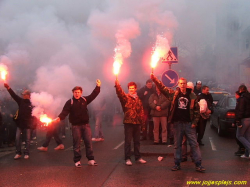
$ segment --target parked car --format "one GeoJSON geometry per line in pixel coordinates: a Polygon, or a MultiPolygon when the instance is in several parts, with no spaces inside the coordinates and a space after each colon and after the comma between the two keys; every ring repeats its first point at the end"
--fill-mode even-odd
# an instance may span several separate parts
{"type": "MultiPolygon", "coordinates": [[[[225,94],[225,95],[222,94],[219,99],[217,103],[218,104],[214,104],[214,111],[210,118],[210,126],[212,127],[216,127],[218,135],[221,136],[225,134],[225,132],[226,132],[231,129],[237,129],[231,125],[233,124],[233,123],[235,119],[235,115],[236,99],[234,96],[225,94]]],[[[218,96],[217,94],[216,97],[218,96]]]]}
{"type": "Polygon", "coordinates": [[[215,90],[217,91],[213,90],[211,90],[208,92],[212,95],[213,99],[213,103],[216,105],[220,99],[222,99],[224,96],[231,95],[229,92],[221,90],[215,90]]]}

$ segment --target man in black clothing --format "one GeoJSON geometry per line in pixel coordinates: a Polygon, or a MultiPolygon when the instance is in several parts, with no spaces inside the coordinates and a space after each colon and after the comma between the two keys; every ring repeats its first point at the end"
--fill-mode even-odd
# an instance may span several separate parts
{"type": "MultiPolygon", "coordinates": [[[[243,144],[236,138],[238,137],[235,137],[236,141],[236,143],[237,143],[239,147],[238,146],[238,151],[235,152],[235,156],[240,156],[244,154],[245,152],[245,148],[243,144]]],[[[238,105],[241,94],[240,95],[239,91],[237,91],[235,92],[236,104],[235,111],[238,111],[239,107],[239,105],[238,105]]],[[[236,123],[235,121],[233,125],[235,126],[235,122],[236,123]]]]}
{"type": "Polygon", "coordinates": [[[22,98],[15,94],[15,93],[10,87],[7,83],[4,83],[4,86],[7,90],[11,96],[17,103],[19,107],[18,114],[16,121],[17,126],[16,137],[16,154],[14,158],[14,159],[18,159],[21,158],[21,142],[22,144],[21,138],[21,134],[26,134],[26,137],[24,154],[25,154],[24,158],[27,159],[29,158],[30,139],[31,133],[31,129],[33,121],[32,112],[32,107],[30,99],[30,91],[26,90],[24,90],[22,94],[23,98],[22,98]]]}
{"type": "Polygon", "coordinates": [[[150,113],[151,109],[149,105],[149,98],[152,94],[156,92],[154,87],[153,86],[153,81],[150,79],[146,81],[146,85],[139,90],[138,93],[137,93],[141,101],[142,101],[144,113],[145,125],[145,129],[143,129],[143,133],[141,141],[142,140],[146,140],[147,138],[147,133],[149,137],[149,138],[153,140],[153,127],[154,129],[153,121],[149,121],[150,117],[151,119],[150,113]]]}
{"type": "Polygon", "coordinates": [[[202,89],[202,93],[200,93],[197,97],[197,102],[200,102],[201,99],[205,99],[207,103],[207,109],[205,113],[201,113],[197,128],[197,142],[198,142],[200,146],[204,146],[203,142],[202,144],[202,139],[204,135],[206,127],[207,122],[212,112],[213,114],[213,100],[212,96],[209,92],[209,87],[207,86],[203,86],[202,89]]]}
{"type": "Polygon", "coordinates": [[[81,160],[81,150],[80,146],[81,142],[81,138],[83,138],[85,145],[86,152],[86,156],[88,160],[88,165],[94,166],[98,165],[97,164],[94,159],[92,145],[92,136],[91,129],[89,123],[89,116],[87,106],[89,104],[95,99],[100,92],[100,88],[101,82],[98,78],[96,81],[96,86],[92,93],[90,95],[82,97],[82,88],[78,86],[74,87],[72,90],[73,94],[73,98],[67,101],[64,106],[62,111],[59,115],[59,116],[53,121],[58,122],[65,119],[68,114],[69,114],[69,120],[72,125],[73,144],[74,156],[73,160],[74,160],[76,168],[77,167],[81,167],[80,158],[81,160]]]}
{"type": "Polygon", "coordinates": [[[236,136],[239,141],[243,144],[246,150],[245,149],[245,154],[240,157],[243,158],[249,158],[250,148],[250,94],[248,91],[246,86],[244,85],[240,85],[238,89],[239,92],[241,96],[240,95],[239,101],[237,105],[237,110],[235,111],[236,117],[235,117],[237,128],[236,136]]]}
{"type": "Polygon", "coordinates": [[[196,95],[197,97],[202,91],[201,86],[202,88],[202,82],[201,81],[197,81],[196,84],[196,86],[194,88],[194,92],[196,95]]]}

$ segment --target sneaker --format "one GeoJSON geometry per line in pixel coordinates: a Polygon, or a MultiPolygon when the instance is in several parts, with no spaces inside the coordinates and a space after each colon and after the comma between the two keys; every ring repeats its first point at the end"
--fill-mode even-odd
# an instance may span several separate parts
{"type": "Polygon", "coordinates": [[[23,142],[22,141],[22,145],[25,145],[27,143],[23,142]]]}
{"type": "Polygon", "coordinates": [[[201,172],[205,171],[205,168],[203,166],[199,165],[197,166],[196,167],[196,171],[201,172]]]}
{"type": "Polygon", "coordinates": [[[92,141],[96,141],[96,142],[101,140],[99,139],[101,138],[92,138],[92,141]]]}
{"type": "Polygon", "coordinates": [[[16,154],[14,158],[15,160],[21,158],[21,155],[17,154],[16,154]]]}
{"type": "Polygon", "coordinates": [[[38,138],[36,137],[31,138],[34,140],[35,140],[38,138]]]}
{"type": "Polygon", "coordinates": [[[99,141],[104,141],[104,138],[99,138],[99,141]]]}
{"type": "Polygon", "coordinates": [[[136,161],[142,164],[145,164],[146,162],[144,159],[140,158],[140,159],[136,161]]]}
{"type": "Polygon", "coordinates": [[[45,153],[48,149],[48,147],[44,147],[43,146],[36,148],[41,151],[45,151],[45,153]]]}
{"type": "Polygon", "coordinates": [[[127,166],[132,166],[132,163],[130,159],[127,159],[125,163],[127,166]]]}
{"type": "Polygon", "coordinates": [[[25,159],[29,159],[29,155],[25,155],[24,158],[25,159]]]}
{"type": "Polygon", "coordinates": [[[89,160],[88,163],[88,165],[93,166],[97,166],[97,163],[93,160],[89,160]]]}
{"type": "Polygon", "coordinates": [[[176,171],[181,169],[180,165],[174,165],[171,169],[172,171],[176,171]]]}
{"type": "Polygon", "coordinates": [[[240,149],[234,153],[236,157],[237,156],[240,156],[244,154],[245,152],[245,150],[244,149],[240,149]]]}
{"type": "Polygon", "coordinates": [[[80,161],[79,161],[75,163],[75,167],[80,168],[82,167],[80,161]]]}
{"type": "Polygon", "coordinates": [[[67,137],[64,135],[63,134],[62,139],[65,139],[67,137]]]}
{"type": "Polygon", "coordinates": [[[62,144],[58,145],[55,149],[54,147],[54,150],[63,150],[64,149],[64,145],[62,144]]]}
{"type": "Polygon", "coordinates": [[[244,154],[239,157],[249,159],[250,157],[245,155],[246,154],[244,154]]]}

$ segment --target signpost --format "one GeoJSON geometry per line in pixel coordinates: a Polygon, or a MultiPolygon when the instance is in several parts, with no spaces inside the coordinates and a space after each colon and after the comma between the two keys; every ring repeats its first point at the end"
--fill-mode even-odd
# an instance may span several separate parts
{"type": "Polygon", "coordinates": [[[166,71],[162,74],[162,81],[165,86],[169,88],[175,87],[177,85],[179,77],[177,73],[174,71],[170,69],[166,71]]]}
{"type": "Polygon", "coordinates": [[[171,47],[164,57],[162,59],[162,63],[172,63],[170,64],[174,63],[178,63],[178,48],[176,47],[171,47]]]}

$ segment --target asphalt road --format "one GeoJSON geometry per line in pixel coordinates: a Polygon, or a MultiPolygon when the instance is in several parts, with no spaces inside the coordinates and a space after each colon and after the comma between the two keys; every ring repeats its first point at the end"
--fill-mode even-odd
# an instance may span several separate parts
{"type": "Polygon", "coordinates": [[[163,152],[164,158],[161,162],[157,160],[157,155],[153,154],[143,153],[143,158],[148,161],[145,165],[133,162],[133,166],[127,166],[124,164],[123,141],[124,137],[122,124],[113,125],[105,122],[104,126],[105,142],[93,142],[94,153],[98,166],[88,166],[84,147],[82,151],[83,156],[81,160],[82,164],[82,168],[76,168],[73,161],[72,140],[68,129],[66,139],[63,140],[65,146],[65,150],[55,151],[53,149],[56,145],[54,140],[51,141],[48,152],[40,152],[35,148],[41,145],[44,137],[44,132],[39,132],[38,145],[32,145],[30,156],[28,160],[22,158],[18,160],[14,160],[14,149],[0,152],[0,186],[6,187],[21,186],[46,186],[51,187],[58,186],[62,187],[66,186],[101,187],[119,187],[148,186],[153,187],[164,186],[203,186],[232,186],[250,186],[249,164],[250,160],[234,156],[234,152],[238,149],[234,139],[230,136],[224,137],[219,137],[214,129],[207,127],[204,139],[205,146],[201,147],[203,161],[202,165],[206,168],[206,172],[202,173],[196,172],[194,165],[189,157],[188,161],[181,164],[181,170],[173,172],[169,169],[173,166],[173,148],[167,148],[167,146],[151,146],[151,142],[147,141],[142,142],[142,147],[150,149],[159,149],[159,154],[163,152]],[[246,180],[247,185],[233,185],[246,180]],[[202,182],[199,184],[188,184],[189,181],[196,182],[202,182]],[[224,183],[219,185],[208,185],[214,182],[215,184],[224,183]]]}

